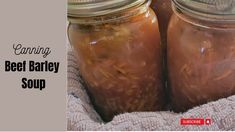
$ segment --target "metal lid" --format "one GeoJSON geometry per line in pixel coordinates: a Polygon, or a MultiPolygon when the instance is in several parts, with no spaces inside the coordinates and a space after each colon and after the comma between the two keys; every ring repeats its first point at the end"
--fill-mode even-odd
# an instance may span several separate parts
{"type": "Polygon", "coordinates": [[[113,13],[131,8],[137,6],[139,6],[145,3],[148,0],[68,0],[68,16],[71,17],[87,17],[105,15],[111,13],[113,13]]]}
{"type": "Polygon", "coordinates": [[[223,20],[234,20],[235,18],[235,0],[173,0],[174,5],[176,5],[176,8],[184,12],[192,15],[196,17],[205,17],[215,19],[219,19],[223,18],[223,20]]]}

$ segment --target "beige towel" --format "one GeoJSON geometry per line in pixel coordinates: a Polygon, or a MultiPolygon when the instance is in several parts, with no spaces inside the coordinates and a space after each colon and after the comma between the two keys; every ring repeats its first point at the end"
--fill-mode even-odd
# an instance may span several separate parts
{"type": "Polygon", "coordinates": [[[68,52],[68,95],[67,122],[68,130],[231,130],[235,131],[235,96],[223,99],[200,106],[181,114],[177,114],[172,112],[167,111],[157,112],[141,112],[129,113],[121,114],[115,117],[111,122],[105,123],[103,122],[92,106],[84,88],[82,85],[83,83],[79,75],[79,70],[78,70],[75,57],[72,52],[68,52]],[[180,118],[210,118],[212,121],[211,125],[191,126],[184,126],[180,125],[180,118]]]}

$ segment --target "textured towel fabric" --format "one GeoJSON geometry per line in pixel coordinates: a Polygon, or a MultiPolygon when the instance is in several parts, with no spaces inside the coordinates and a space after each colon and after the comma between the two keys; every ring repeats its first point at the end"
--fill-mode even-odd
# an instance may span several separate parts
{"type": "Polygon", "coordinates": [[[82,80],[80,79],[79,72],[74,54],[70,51],[68,54],[68,95],[67,102],[68,100],[67,119],[67,124],[68,130],[231,130],[235,131],[235,96],[223,99],[200,106],[192,109],[187,112],[181,114],[177,114],[172,112],[167,111],[159,112],[141,112],[127,113],[121,114],[117,116],[110,122],[104,123],[94,109],[84,88],[82,80]],[[180,125],[180,118],[210,118],[212,121],[211,125],[191,126],[184,126],[180,125]]]}

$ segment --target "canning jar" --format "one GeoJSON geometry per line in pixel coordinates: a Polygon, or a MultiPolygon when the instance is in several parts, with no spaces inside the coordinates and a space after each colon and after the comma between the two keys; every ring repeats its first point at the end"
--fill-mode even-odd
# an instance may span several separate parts
{"type": "Polygon", "coordinates": [[[202,104],[235,94],[235,12],[234,8],[235,2],[234,0],[190,0],[186,1],[182,0],[173,0],[174,6],[173,5],[174,14],[171,19],[168,29],[168,67],[173,109],[178,112],[180,111],[184,111],[195,106],[202,104]]]}
{"type": "Polygon", "coordinates": [[[165,102],[164,97],[164,92],[162,78],[162,60],[160,38],[157,19],[153,11],[149,8],[150,2],[149,0],[109,0],[94,0],[90,1],[78,0],[77,1],[69,0],[68,11],[68,19],[70,23],[68,29],[69,40],[73,48],[77,55],[80,72],[87,85],[87,90],[96,109],[101,116],[105,121],[109,121],[116,115],[120,113],[138,111],[149,111],[162,110],[165,102]]]}

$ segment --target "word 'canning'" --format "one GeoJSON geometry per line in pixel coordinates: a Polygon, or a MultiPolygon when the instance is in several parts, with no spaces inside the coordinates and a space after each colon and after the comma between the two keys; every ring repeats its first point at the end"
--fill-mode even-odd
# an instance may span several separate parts
{"type": "Polygon", "coordinates": [[[43,56],[43,58],[45,58],[51,53],[51,49],[48,47],[39,47],[41,46],[35,47],[25,47],[21,45],[23,44],[16,44],[18,45],[13,44],[13,47],[15,55],[28,54],[42,54],[43,56]]]}

